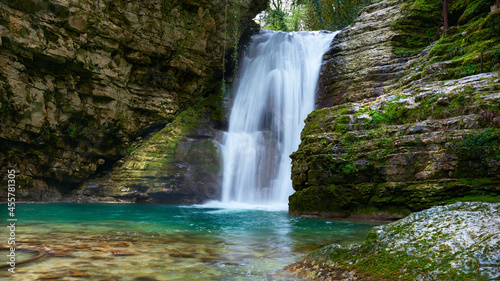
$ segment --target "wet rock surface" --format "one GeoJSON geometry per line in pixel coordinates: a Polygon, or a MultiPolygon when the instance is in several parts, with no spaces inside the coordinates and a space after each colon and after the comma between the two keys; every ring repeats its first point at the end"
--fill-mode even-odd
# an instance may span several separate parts
{"type": "Polygon", "coordinates": [[[343,280],[344,276],[353,275],[345,280],[485,280],[497,280],[500,276],[499,261],[500,249],[500,203],[460,202],[454,204],[436,207],[412,214],[405,218],[393,223],[373,228],[365,242],[359,245],[354,244],[347,247],[343,247],[333,244],[312,253],[303,261],[286,267],[286,269],[302,276],[319,280],[343,280]]]}
{"type": "Polygon", "coordinates": [[[213,100],[203,101],[194,108],[190,108],[181,113],[174,121],[142,143],[138,148],[130,152],[129,155],[118,161],[111,170],[102,176],[85,182],[82,187],[69,195],[68,199],[81,202],[112,201],[147,203],[196,204],[206,201],[218,199],[221,185],[221,170],[219,142],[222,132],[214,121],[214,112],[217,112],[217,108],[213,108],[213,100]]]}

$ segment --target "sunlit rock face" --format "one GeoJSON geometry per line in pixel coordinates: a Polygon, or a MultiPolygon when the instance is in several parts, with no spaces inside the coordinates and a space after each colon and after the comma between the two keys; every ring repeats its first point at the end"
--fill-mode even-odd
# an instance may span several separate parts
{"type": "Polygon", "coordinates": [[[80,183],[98,171],[105,171],[116,161],[133,150],[149,132],[158,130],[173,120],[179,112],[194,104],[198,98],[216,93],[222,74],[224,51],[229,52],[256,13],[265,8],[265,1],[238,1],[237,5],[231,2],[225,17],[226,1],[125,1],[117,0],[73,1],[1,0],[0,5],[0,160],[2,173],[6,174],[6,169],[15,168],[18,172],[19,196],[29,200],[59,200],[61,195],[78,187],[80,183]],[[230,18],[238,18],[236,24],[230,18]]]}
{"type": "MultiPolygon", "coordinates": [[[[411,17],[414,24],[435,24],[439,30],[439,16],[427,18],[408,11],[414,1],[383,1],[363,9],[355,23],[338,34],[326,55],[320,78],[319,108],[308,116],[298,151],[292,154],[292,179],[295,192],[289,199],[290,212],[294,214],[311,214],[335,217],[399,219],[413,212],[456,200],[472,200],[499,201],[500,172],[500,77],[498,72],[469,71],[467,63],[443,60],[435,55],[445,43],[433,43],[410,56],[400,49],[409,34],[399,22],[411,17]]],[[[484,22],[488,22],[499,15],[487,13],[484,22]]],[[[466,36],[475,36],[481,30],[466,36]]]]}
{"type": "Polygon", "coordinates": [[[378,96],[383,92],[383,88],[395,82],[396,78],[401,77],[404,63],[409,59],[396,57],[393,53],[394,45],[392,40],[399,34],[393,27],[394,23],[404,15],[401,1],[384,1],[364,8],[360,15],[352,25],[340,31],[334,40],[330,49],[325,56],[325,60],[319,82],[317,102],[318,107],[332,106],[351,101],[355,101],[378,96]]]}

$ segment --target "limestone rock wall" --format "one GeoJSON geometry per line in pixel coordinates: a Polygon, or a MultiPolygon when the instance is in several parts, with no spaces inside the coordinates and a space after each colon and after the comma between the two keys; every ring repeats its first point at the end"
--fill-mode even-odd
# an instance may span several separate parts
{"type": "MultiPolygon", "coordinates": [[[[417,1],[382,1],[363,10],[356,22],[341,32],[332,45],[322,69],[321,85],[322,89],[318,103],[325,107],[311,113],[307,119],[299,149],[292,156],[292,179],[295,192],[290,198],[290,212],[294,214],[311,214],[336,217],[397,219],[419,210],[448,202],[474,200],[500,202],[500,76],[498,72],[469,75],[470,64],[475,63],[476,54],[465,57],[474,59],[461,65],[456,62],[442,61],[435,55],[435,42],[415,55],[403,55],[398,52],[407,27],[398,23],[410,17],[406,11],[417,1]],[[457,65],[462,69],[458,76],[452,76],[450,71],[457,73],[457,65]],[[454,77],[440,82],[440,77],[454,77]]],[[[413,24],[433,22],[431,18],[413,18],[413,24]]],[[[486,23],[498,18],[498,11],[487,14],[486,23]]],[[[474,29],[470,27],[463,37],[474,36],[474,29]]],[[[441,45],[449,44],[451,39],[445,35],[441,45]]]]}
{"type": "Polygon", "coordinates": [[[116,163],[110,171],[99,177],[86,181],[81,187],[70,194],[67,198],[73,201],[116,201],[158,203],[189,204],[201,203],[205,201],[218,199],[221,185],[222,176],[219,149],[219,142],[222,132],[215,121],[223,122],[222,111],[217,117],[215,113],[221,108],[216,104],[217,96],[202,101],[179,114],[174,121],[158,132],[145,140],[142,144],[116,163]]]}
{"type": "Polygon", "coordinates": [[[394,82],[394,78],[401,77],[403,65],[408,58],[399,58],[393,55],[393,44],[392,39],[396,37],[398,33],[393,28],[393,23],[404,16],[403,12],[402,1],[384,1],[367,7],[361,11],[354,24],[343,30],[336,36],[329,51],[325,55],[317,93],[317,107],[332,106],[351,101],[355,101],[378,96],[383,92],[383,88],[394,82]]]}
{"type": "Polygon", "coordinates": [[[0,173],[6,176],[6,168],[18,170],[19,197],[28,200],[56,200],[95,173],[109,169],[112,164],[135,148],[147,134],[163,127],[200,98],[217,93],[222,74],[224,51],[230,52],[233,43],[251,23],[251,18],[265,7],[266,2],[261,0],[219,1],[172,1],[154,0],[142,1],[102,0],[85,1],[73,0],[1,0],[0,6],[0,173]]]}

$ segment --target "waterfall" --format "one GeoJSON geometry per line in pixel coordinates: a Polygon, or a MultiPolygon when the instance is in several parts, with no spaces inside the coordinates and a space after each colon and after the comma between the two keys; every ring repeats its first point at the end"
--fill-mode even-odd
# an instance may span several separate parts
{"type": "Polygon", "coordinates": [[[254,36],[240,64],[240,70],[233,90],[234,99],[229,120],[229,127],[223,138],[222,153],[224,167],[223,172],[222,202],[255,205],[281,205],[287,208],[288,196],[293,193],[291,178],[291,160],[288,156],[297,149],[300,143],[300,133],[304,126],[304,120],[314,109],[316,87],[323,55],[326,51],[336,33],[320,32],[297,32],[291,33],[262,31],[254,36]]]}

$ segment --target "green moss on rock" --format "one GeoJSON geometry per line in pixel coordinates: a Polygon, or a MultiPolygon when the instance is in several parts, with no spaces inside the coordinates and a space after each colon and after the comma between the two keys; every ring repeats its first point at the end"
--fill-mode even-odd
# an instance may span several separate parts
{"type": "Polygon", "coordinates": [[[315,213],[325,215],[329,213],[346,216],[370,213],[383,214],[388,217],[403,217],[411,212],[450,202],[455,198],[470,198],[475,196],[494,202],[499,190],[494,184],[486,184],[487,181],[498,182],[500,151],[500,118],[499,97],[496,92],[500,87],[498,74],[491,73],[444,81],[430,82],[420,81],[409,88],[397,88],[375,100],[369,100],[348,103],[315,111],[308,116],[298,151],[292,154],[292,184],[297,193],[290,198],[290,212],[296,214],[315,213]],[[331,186],[343,187],[351,205],[345,204],[327,189],[331,186]],[[377,184],[368,197],[360,198],[355,189],[359,184],[377,184]],[[479,179],[466,184],[461,181],[468,178],[479,179]],[[314,197],[315,193],[325,195],[314,197]]]}
{"type": "Polygon", "coordinates": [[[500,270],[498,266],[498,257],[500,228],[496,222],[499,218],[500,210],[500,204],[474,203],[457,203],[450,205],[437,207],[410,215],[406,218],[390,224],[376,227],[371,230],[366,241],[360,245],[352,245],[344,247],[334,244],[325,247],[310,254],[303,262],[307,266],[310,276],[329,276],[336,272],[353,272],[360,275],[385,280],[491,280],[500,277],[500,270]]]}
{"type": "Polygon", "coordinates": [[[170,123],[139,146],[129,150],[129,155],[113,168],[109,178],[100,179],[97,184],[92,182],[79,190],[76,195],[96,196],[104,198],[114,197],[121,200],[169,203],[199,203],[209,199],[215,199],[218,194],[220,175],[219,151],[214,140],[217,133],[217,125],[220,121],[211,119],[214,115],[221,116],[221,107],[222,103],[213,101],[221,96],[202,99],[194,106],[183,111],[170,123]]]}

